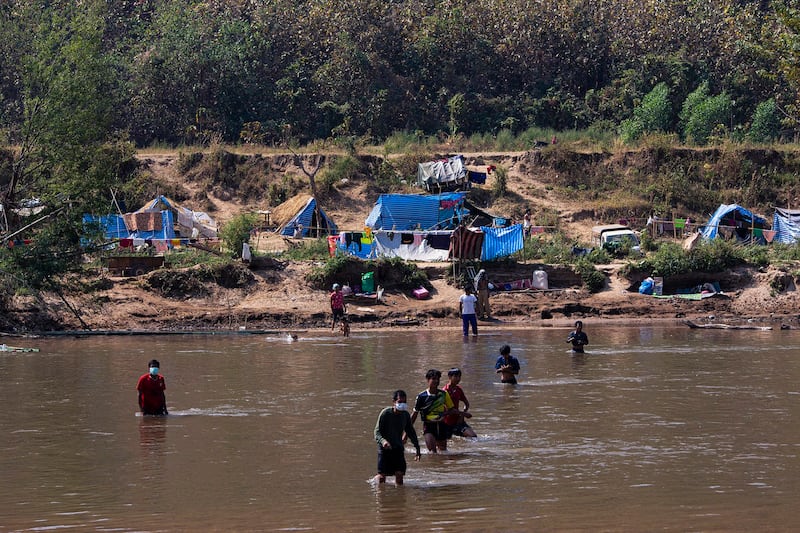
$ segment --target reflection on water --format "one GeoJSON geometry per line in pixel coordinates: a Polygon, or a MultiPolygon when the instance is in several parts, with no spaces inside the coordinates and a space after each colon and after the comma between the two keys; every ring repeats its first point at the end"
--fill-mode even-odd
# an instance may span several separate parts
{"type": "Polygon", "coordinates": [[[3,375],[0,450],[0,528],[6,530],[82,529],[147,530],[484,530],[526,531],[531,529],[694,530],[784,529],[797,518],[794,500],[798,490],[800,335],[796,331],[742,332],[672,328],[602,328],[586,323],[591,344],[586,354],[571,354],[563,343],[568,330],[488,331],[464,343],[459,331],[353,333],[352,337],[306,334],[290,342],[285,336],[113,338],[41,340],[39,354],[3,354],[0,365],[3,375]],[[376,471],[376,445],[371,434],[378,414],[400,387],[412,398],[425,387],[426,369],[461,367],[478,440],[454,439],[445,455],[424,454],[420,462],[409,461],[405,487],[367,483],[376,471]],[[135,383],[153,356],[161,360],[170,415],[166,417],[137,417],[135,383]],[[493,369],[499,347],[507,342],[522,366],[517,386],[501,384],[493,369]]]}

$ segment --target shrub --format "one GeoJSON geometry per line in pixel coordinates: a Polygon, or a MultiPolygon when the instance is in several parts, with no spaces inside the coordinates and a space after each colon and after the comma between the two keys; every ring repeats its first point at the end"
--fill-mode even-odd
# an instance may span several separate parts
{"type": "Polygon", "coordinates": [[[394,288],[404,290],[412,290],[422,286],[428,289],[432,288],[425,272],[421,270],[414,264],[398,258],[381,259],[373,261],[362,261],[351,256],[340,255],[331,258],[322,265],[313,269],[307,277],[309,283],[318,288],[329,288],[333,283],[360,280],[362,275],[367,272],[375,272],[376,283],[386,288],[394,288]]]}
{"type": "Polygon", "coordinates": [[[771,98],[770,99],[759,103],[754,113],[750,129],[747,135],[747,139],[753,142],[762,143],[773,141],[779,136],[781,127],[780,118],[775,100],[771,98]]]}
{"type": "Polygon", "coordinates": [[[550,234],[541,234],[525,240],[524,245],[523,254],[525,258],[539,259],[543,262],[550,264],[569,263],[573,256],[572,254],[573,242],[561,233],[554,233],[550,234]]]}
{"type": "Polygon", "coordinates": [[[507,186],[508,170],[504,167],[500,166],[495,171],[495,178],[492,187],[492,193],[495,198],[499,198],[505,195],[507,191],[507,186]]]}
{"type": "Polygon", "coordinates": [[[305,260],[328,260],[330,257],[327,240],[325,237],[317,239],[303,239],[301,246],[291,248],[282,254],[283,258],[300,261],[305,260]]]}
{"type": "Polygon", "coordinates": [[[223,225],[219,233],[222,240],[225,245],[226,249],[230,252],[232,257],[236,257],[241,253],[243,244],[249,242],[250,234],[251,230],[256,222],[256,215],[249,213],[244,213],[236,216],[223,225]]]}
{"type": "Polygon", "coordinates": [[[575,265],[574,269],[580,276],[584,284],[591,293],[595,293],[600,291],[605,287],[606,277],[602,272],[597,271],[594,265],[587,258],[581,258],[575,265]]]}
{"type": "Polygon", "coordinates": [[[321,193],[327,193],[331,191],[336,183],[344,179],[351,179],[356,176],[361,169],[361,164],[359,160],[349,155],[344,157],[336,159],[331,166],[323,170],[318,180],[319,189],[321,193]]]}
{"type": "Polygon", "coordinates": [[[762,247],[745,247],[733,242],[720,239],[715,239],[698,246],[688,253],[678,243],[663,242],[655,253],[639,262],[636,268],[641,271],[650,273],[655,276],[668,276],[696,272],[720,272],[735,266],[753,261],[757,264],[766,259],[766,249],[762,247]]]}

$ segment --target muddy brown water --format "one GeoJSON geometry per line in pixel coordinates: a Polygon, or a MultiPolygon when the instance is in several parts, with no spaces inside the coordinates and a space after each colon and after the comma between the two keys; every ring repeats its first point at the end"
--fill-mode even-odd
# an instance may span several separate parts
{"type": "Polygon", "coordinates": [[[7,531],[285,531],[528,530],[712,531],[791,530],[798,523],[797,496],[800,491],[800,333],[601,326],[586,321],[591,344],[584,356],[571,356],[564,341],[567,329],[483,332],[478,338],[463,341],[458,330],[354,333],[349,339],[309,333],[294,342],[279,336],[108,337],[27,341],[40,353],[0,353],[0,431],[0,530],[7,531]],[[410,462],[405,486],[372,486],[377,449],[371,434],[380,409],[390,404],[392,390],[402,387],[412,399],[423,388],[426,369],[462,367],[464,389],[471,401],[477,440],[453,439],[448,453],[410,462]],[[171,415],[164,418],[137,417],[135,383],[153,356],[161,360],[171,415]],[[499,385],[493,367],[500,344],[508,343],[523,365],[518,386],[499,385]]]}

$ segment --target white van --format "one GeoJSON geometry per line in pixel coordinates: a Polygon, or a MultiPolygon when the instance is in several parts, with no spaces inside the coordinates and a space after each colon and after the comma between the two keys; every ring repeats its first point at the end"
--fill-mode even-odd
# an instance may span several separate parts
{"type": "Polygon", "coordinates": [[[601,225],[592,227],[592,244],[611,253],[616,253],[625,247],[625,241],[628,241],[630,249],[636,253],[641,255],[640,241],[637,233],[632,230],[627,226],[618,224],[612,224],[610,225],[601,225]]]}

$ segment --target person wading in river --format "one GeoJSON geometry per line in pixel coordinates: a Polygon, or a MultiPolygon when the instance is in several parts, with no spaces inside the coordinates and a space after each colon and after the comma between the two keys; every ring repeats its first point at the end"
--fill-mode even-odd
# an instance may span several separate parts
{"type": "Polygon", "coordinates": [[[393,395],[393,405],[383,409],[379,415],[374,431],[374,437],[378,445],[378,473],[374,479],[379,483],[385,483],[386,476],[394,475],[396,485],[402,485],[407,466],[405,458],[404,442],[406,438],[410,439],[416,450],[415,461],[419,461],[421,456],[420,447],[417,435],[408,412],[407,395],[403,390],[396,390],[393,395]]]}
{"type": "Polygon", "coordinates": [[[143,415],[152,415],[159,416],[168,414],[167,409],[165,395],[165,381],[163,376],[159,374],[160,370],[160,364],[158,360],[152,359],[148,365],[150,371],[140,377],[137,384],[138,398],[138,403],[143,415]]]}

